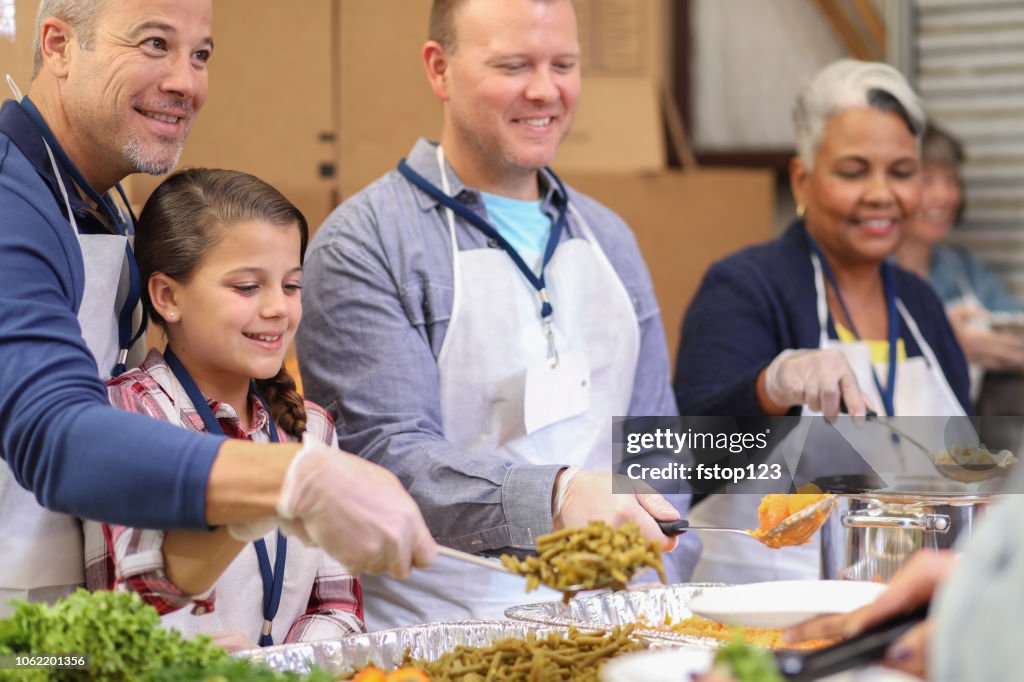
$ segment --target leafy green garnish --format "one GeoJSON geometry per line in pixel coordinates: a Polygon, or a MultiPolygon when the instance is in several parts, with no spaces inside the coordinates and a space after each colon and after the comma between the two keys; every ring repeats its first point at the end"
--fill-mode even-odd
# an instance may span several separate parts
{"type": "Polygon", "coordinates": [[[714,663],[715,669],[722,665],[738,682],[784,682],[777,670],[775,659],[770,651],[747,643],[740,634],[738,635],[716,653],[714,663]]]}
{"type": "Polygon", "coordinates": [[[332,679],[325,673],[316,670],[307,679],[293,673],[279,673],[262,664],[232,657],[205,636],[187,639],[178,632],[163,628],[156,610],[142,601],[135,592],[87,591],[81,589],[52,605],[14,601],[14,615],[0,621],[0,653],[35,655],[69,654],[90,656],[90,665],[84,669],[32,669],[0,670],[0,680],[74,682],[101,680],[108,682],[178,682],[184,680],[202,680],[206,682],[231,682],[235,680],[250,680],[272,682],[305,679],[317,682],[332,679]]]}

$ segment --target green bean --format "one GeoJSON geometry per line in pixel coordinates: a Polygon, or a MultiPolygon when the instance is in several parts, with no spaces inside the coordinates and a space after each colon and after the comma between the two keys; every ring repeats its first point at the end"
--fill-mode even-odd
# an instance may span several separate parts
{"type": "Polygon", "coordinates": [[[526,591],[531,591],[541,584],[571,594],[574,590],[610,586],[621,589],[640,568],[653,567],[665,583],[659,542],[644,540],[634,522],[627,523],[615,530],[603,522],[594,521],[584,528],[564,529],[536,538],[537,555],[521,559],[503,554],[500,561],[510,570],[527,577],[526,591]]]}
{"type": "Polygon", "coordinates": [[[642,643],[632,639],[634,625],[615,627],[610,633],[581,633],[572,627],[567,634],[555,633],[538,639],[531,631],[525,639],[509,638],[498,640],[487,647],[459,646],[432,662],[414,660],[407,649],[400,667],[414,666],[425,672],[433,682],[518,682],[522,680],[581,682],[597,682],[599,669],[608,658],[645,647],[642,643]]]}

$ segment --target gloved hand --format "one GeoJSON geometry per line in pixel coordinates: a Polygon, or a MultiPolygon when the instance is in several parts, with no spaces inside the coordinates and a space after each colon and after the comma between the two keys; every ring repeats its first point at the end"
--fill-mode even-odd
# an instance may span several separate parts
{"type": "Polygon", "coordinates": [[[989,370],[1002,371],[1024,369],[1024,343],[1016,334],[992,330],[988,321],[988,312],[976,306],[963,305],[948,309],[947,314],[954,331],[968,361],[989,370]]]}
{"type": "Polygon", "coordinates": [[[861,391],[852,368],[840,349],[833,348],[823,349],[791,349],[783,351],[770,363],[764,372],[764,388],[769,400],[780,407],[803,405],[832,417],[840,413],[840,398],[844,399],[849,415],[863,417],[870,406],[867,396],[861,391]]]}
{"type": "Polygon", "coordinates": [[[231,523],[227,527],[227,532],[235,540],[246,543],[251,542],[264,537],[279,527],[281,521],[276,517],[267,517],[267,518],[246,522],[231,523]]]}
{"type": "Polygon", "coordinates": [[[310,439],[305,439],[302,448],[293,460],[285,476],[277,507],[283,533],[296,536],[307,544],[322,548],[354,573],[378,574],[386,572],[398,579],[407,578],[413,567],[427,567],[436,557],[436,546],[416,504],[395,476],[382,467],[310,439]]]}
{"type": "Polygon", "coordinates": [[[676,537],[667,537],[656,524],[656,520],[667,521],[679,519],[680,513],[659,494],[643,482],[608,472],[591,472],[570,468],[561,473],[556,484],[555,503],[553,510],[553,524],[555,531],[562,528],[584,526],[595,520],[604,521],[615,528],[629,521],[635,521],[645,539],[661,541],[665,552],[671,552],[679,542],[676,537]],[[613,480],[619,492],[613,493],[613,480]]]}

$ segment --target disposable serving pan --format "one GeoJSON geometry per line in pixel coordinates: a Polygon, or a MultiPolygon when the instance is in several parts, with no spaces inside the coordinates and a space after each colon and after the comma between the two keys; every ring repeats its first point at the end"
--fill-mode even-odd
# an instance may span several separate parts
{"type": "Polygon", "coordinates": [[[693,615],[687,606],[690,600],[705,588],[721,586],[721,583],[690,583],[639,590],[606,592],[591,596],[572,599],[567,605],[557,601],[528,604],[511,607],[504,612],[507,618],[551,626],[575,626],[581,629],[608,628],[617,625],[638,624],[637,634],[648,640],[668,642],[674,645],[707,649],[717,649],[724,643],[718,639],[677,633],[656,627],[664,624],[667,616],[674,624],[693,615]]]}
{"type": "Polygon", "coordinates": [[[487,646],[499,639],[511,637],[525,638],[529,631],[544,637],[552,632],[567,632],[567,627],[510,620],[506,621],[458,621],[438,622],[351,636],[336,640],[280,645],[243,652],[237,655],[264,662],[276,670],[306,673],[313,664],[332,674],[337,674],[372,663],[386,670],[400,665],[407,646],[413,658],[435,660],[460,645],[487,646]]]}

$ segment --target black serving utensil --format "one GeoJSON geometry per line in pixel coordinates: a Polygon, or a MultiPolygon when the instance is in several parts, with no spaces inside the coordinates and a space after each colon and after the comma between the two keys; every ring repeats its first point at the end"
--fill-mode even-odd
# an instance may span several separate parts
{"type": "Polygon", "coordinates": [[[850,669],[876,663],[882,660],[888,647],[914,626],[927,617],[928,603],[910,613],[900,615],[878,624],[855,636],[828,647],[810,652],[784,651],[776,652],[775,657],[779,672],[787,682],[808,682],[850,669]]]}

